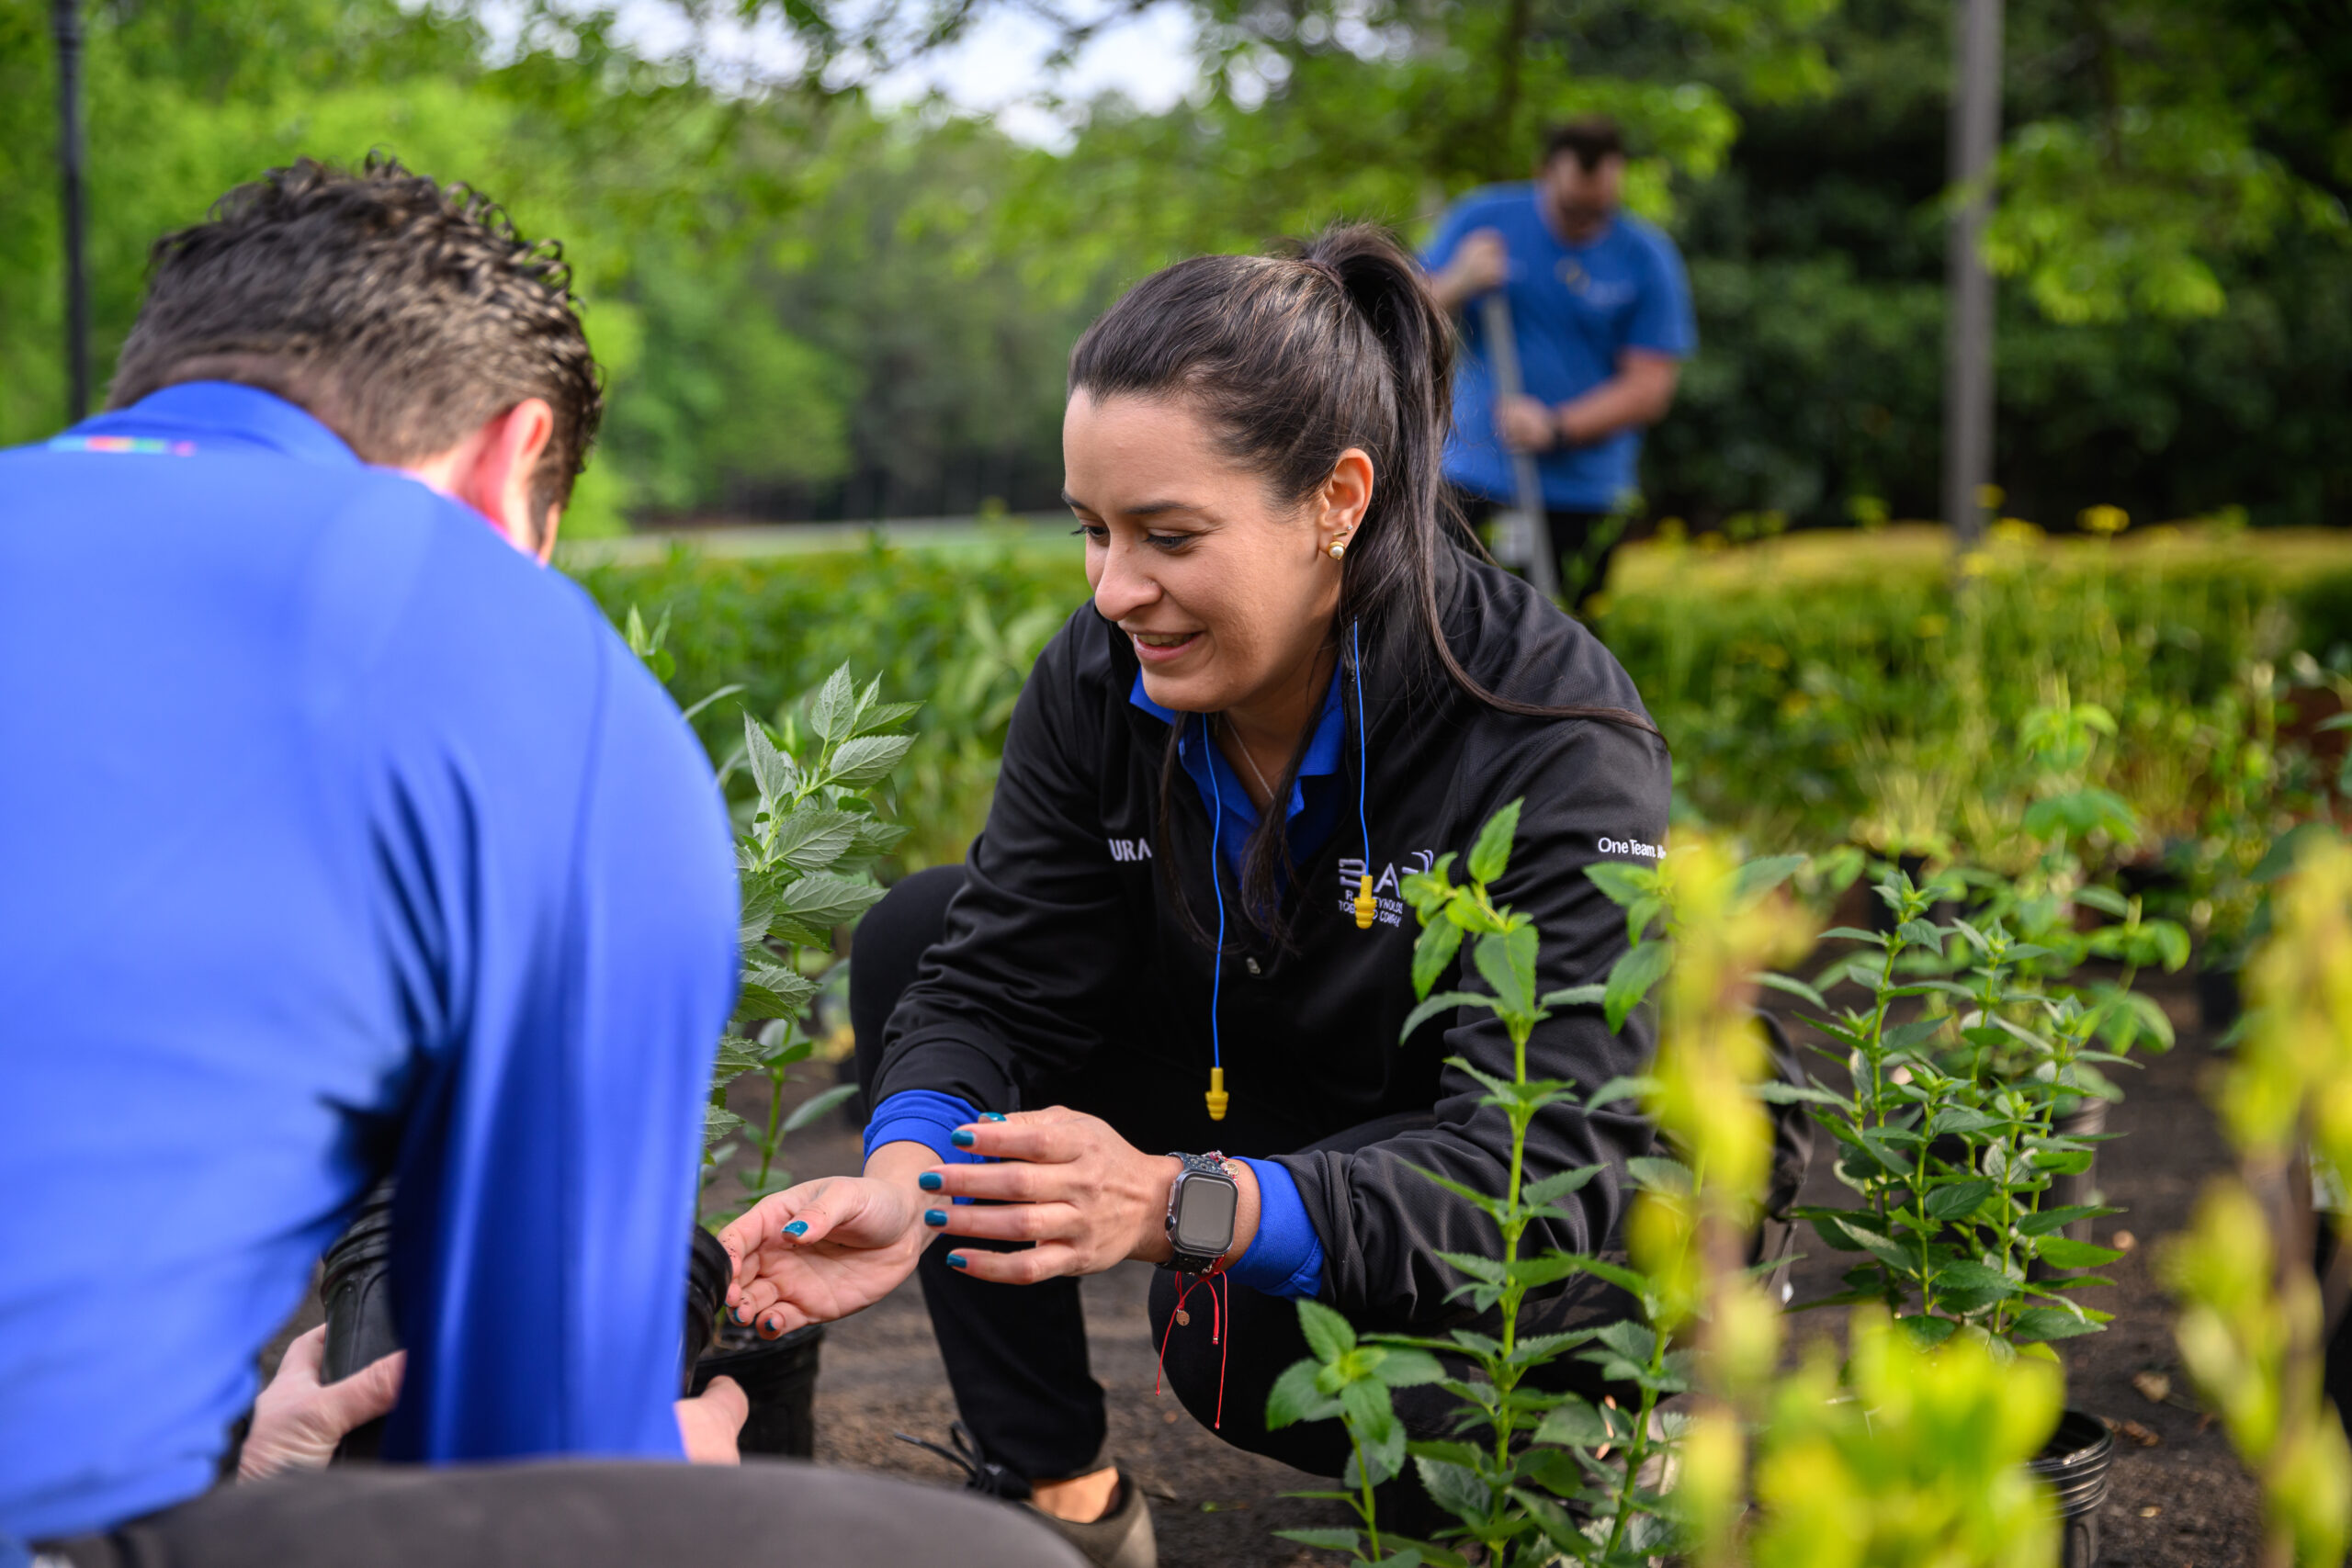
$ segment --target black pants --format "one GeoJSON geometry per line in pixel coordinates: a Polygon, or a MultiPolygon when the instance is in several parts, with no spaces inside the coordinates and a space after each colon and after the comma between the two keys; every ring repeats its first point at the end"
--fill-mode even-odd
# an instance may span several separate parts
{"type": "MultiPolygon", "coordinates": [[[[1068,1278],[1019,1286],[977,1280],[944,1266],[945,1247],[935,1243],[922,1255],[917,1271],[960,1414],[987,1459],[1026,1480],[1063,1480],[1100,1469],[1106,1425],[1103,1392],[1091,1377],[1078,1280],[1068,1278]]],[[[1340,1475],[1350,1451],[1344,1430],[1336,1420],[1265,1430],[1264,1404],[1274,1380],[1308,1351],[1292,1302],[1227,1284],[1230,1318],[1224,1345],[1214,1344],[1204,1286],[1193,1289],[1186,1324],[1168,1332],[1177,1300],[1175,1277],[1162,1269],[1148,1302],[1153,1342],[1165,1341],[1168,1386],[1204,1426],[1217,1422],[1222,1372],[1222,1438],[1238,1447],[1321,1475],[1340,1475]]],[[[963,867],[945,865],[908,876],[865,916],[858,929],[849,993],[861,1082],[870,1099],[883,1026],[941,929],[948,902],[964,879],[963,867]]],[[[1522,1313],[1522,1333],[1556,1333],[1633,1314],[1634,1303],[1616,1290],[1586,1277],[1565,1294],[1522,1313]]],[[[1396,1391],[1395,1406],[1412,1438],[1449,1437],[1457,1401],[1440,1387],[1430,1385],[1396,1391]]],[[[1353,1126],[1306,1146],[1342,1150],[1365,1146],[1432,1120],[1419,1111],[1353,1126]]],[[[1106,1120],[1133,1141],[1155,1120],[1150,1106],[1081,1102],[1078,1094],[1059,1101],[1106,1120]]],[[[1584,1362],[1555,1362],[1537,1382],[1597,1396],[1605,1390],[1584,1362]]],[[[956,1247],[1020,1246],[956,1238],[956,1247]]],[[[1244,1148],[1252,1156],[1295,1151],[1244,1148]]]]}
{"type": "Polygon", "coordinates": [[[224,1488],[107,1534],[46,1545],[45,1554],[80,1568],[626,1568],[704,1562],[799,1568],[902,1568],[902,1564],[951,1562],[991,1568],[1083,1568],[1080,1556],[1033,1518],[989,1502],[906,1483],[789,1461],[750,1460],[741,1469],[655,1463],[560,1462],[444,1468],[353,1466],[224,1488]]]}
{"type": "MultiPolygon", "coordinates": [[[[1546,538],[1538,542],[1537,548],[1548,548],[1557,561],[1562,594],[1571,607],[1578,609],[1606,583],[1610,561],[1628,525],[1629,519],[1621,513],[1571,510],[1547,510],[1544,514],[1546,538]]],[[[1453,495],[1467,523],[1479,529],[1504,507],[1489,498],[1456,488],[1453,495]]]]}

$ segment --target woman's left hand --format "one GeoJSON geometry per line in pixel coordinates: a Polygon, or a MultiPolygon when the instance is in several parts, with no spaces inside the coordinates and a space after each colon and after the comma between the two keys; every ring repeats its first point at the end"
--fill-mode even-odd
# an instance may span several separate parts
{"type": "Polygon", "coordinates": [[[1159,1263],[1171,1255],[1163,1227],[1170,1190],[1182,1166],[1173,1156],[1143,1154],[1098,1117],[1057,1107],[967,1126],[972,1151],[1002,1163],[944,1166],[925,1225],[933,1234],[1036,1243],[1034,1247],[1007,1253],[971,1247],[961,1252],[964,1273],[999,1282],[1029,1283],[1057,1276],[1098,1273],[1131,1258],[1159,1263]],[[996,1204],[955,1205],[948,1201],[959,1195],[996,1204]],[[944,1225],[928,1224],[933,1213],[944,1218],[944,1225]]]}

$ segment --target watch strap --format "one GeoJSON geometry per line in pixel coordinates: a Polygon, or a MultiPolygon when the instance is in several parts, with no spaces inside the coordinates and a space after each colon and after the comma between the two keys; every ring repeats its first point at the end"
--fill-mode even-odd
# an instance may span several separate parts
{"type": "Polygon", "coordinates": [[[1208,1274],[1216,1271],[1222,1262],[1222,1253],[1204,1255],[1186,1252],[1174,1245],[1178,1201],[1185,1176],[1196,1174],[1213,1175],[1229,1182],[1233,1179],[1227,1168],[1227,1159],[1219,1150],[1199,1155],[1170,1150],[1170,1157],[1177,1158],[1184,1168],[1171,1185],[1168,1208],[1163,1223],[1171,1243],[1171,1257],[1165,1266],[1180,1273],[1208,1274]]]}

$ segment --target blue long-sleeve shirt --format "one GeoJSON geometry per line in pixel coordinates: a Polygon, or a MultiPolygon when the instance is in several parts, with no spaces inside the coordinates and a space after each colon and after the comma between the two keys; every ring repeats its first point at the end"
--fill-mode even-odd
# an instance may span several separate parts
{"type": "Polygon", "coordinates": [[[444,1461],[560,1453],[673,1456],[684,1285],[707,1077],[735,986],[735,897],[726,820],[706,759],[672,704],[582,592],[510,548],[477,514],[406,477],[368,467],[308,413],[256,389],[201,382],[171,388],[42,446],[0,453],[0,1546],[105,1527],[204,1491],[255,1387],[254,1361],[375,1172],[397,1164],[393,1280],[410,1359],[387,1455],[444,1461]]]}

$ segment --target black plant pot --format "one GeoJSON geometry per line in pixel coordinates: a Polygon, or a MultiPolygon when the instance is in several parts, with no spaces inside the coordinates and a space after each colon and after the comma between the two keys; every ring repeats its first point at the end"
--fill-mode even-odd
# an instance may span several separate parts
{"type": "Polygon", "coordinates": [[[751,1410],[737,1441],[741,1453],[807,1459],[813,1457],[814,1427],[813,1402],[825,1325],[808,1325],[773,1340],[762,1340],[751,1327],[721,1321],[715,1348],[696,1361],[688,1393],[699,1394],[715,1376],[731,1376],[744,1391],[751,1410]]]}
{"type": "MultiPolygon", "coordinates": [[[[364,1195],[355,1222],[324,1255],[321,1292],[327,1328],[320,1378],[328,1384],[344,1380],[401,1347],[392,1315],[389,1268],[394,1183],[387,1178],[364,1195]]],[[[348,1432],[335,1452],[335,1462],[375,1460],[379,1450],[385,1420],[379,1417],[348,1432]]]]}
{"type": "Polygon", "coordinates": [[[2105,1499],[2114,1452],[2113,1436],[2098,1418],[2072,1409],[2064,1412],[2059,1426],[2041,1454],[2029,1461],[2029,1468],[2052,1487],[2063,1530],[2062,1568],[2093,1568],[2100,1554],[2099,1510],[2105,1499]]]}
{"type": "Polygon", "coordinates": [[[719,1312],[730,1273],[728,1255],[716,1237],[698,1224],[694,1227],[690,1252],[681,1367],[681,1386],[692,1391],[697,1388],[695,1374],[698,1360],[713,1343],[719,1312]]]}
{"type": "Polygon", "coordinates": [[[2194,982],[2201,1025],[2217,1036],[2235,1025],[2243,1010],[2239,973],[2233,969],[2210,968],[2198,971],[2194,982]]]}
{"type": "MultiPolygon", "coordinates": [[[[332,1384],[402,1348],[392,1316],[389,1267],[394,1182],[387,1178],[367,1194],[353,1224],[324,1256],[321,1292],[328,1324],[321,1379],[332,1384]]],[[[697,1359],[709,1346],[729,1273],[727,1254],[715,1238],[698,1224],[694,1227],[688,1262],[680,1361],[681,1386],[698,1392],[697,1359]]],[[[335,1461],[371,1461],[379,1456],[384,1423],[381,1417],[349,1432],[336,1450],[335,1461]]]]}

